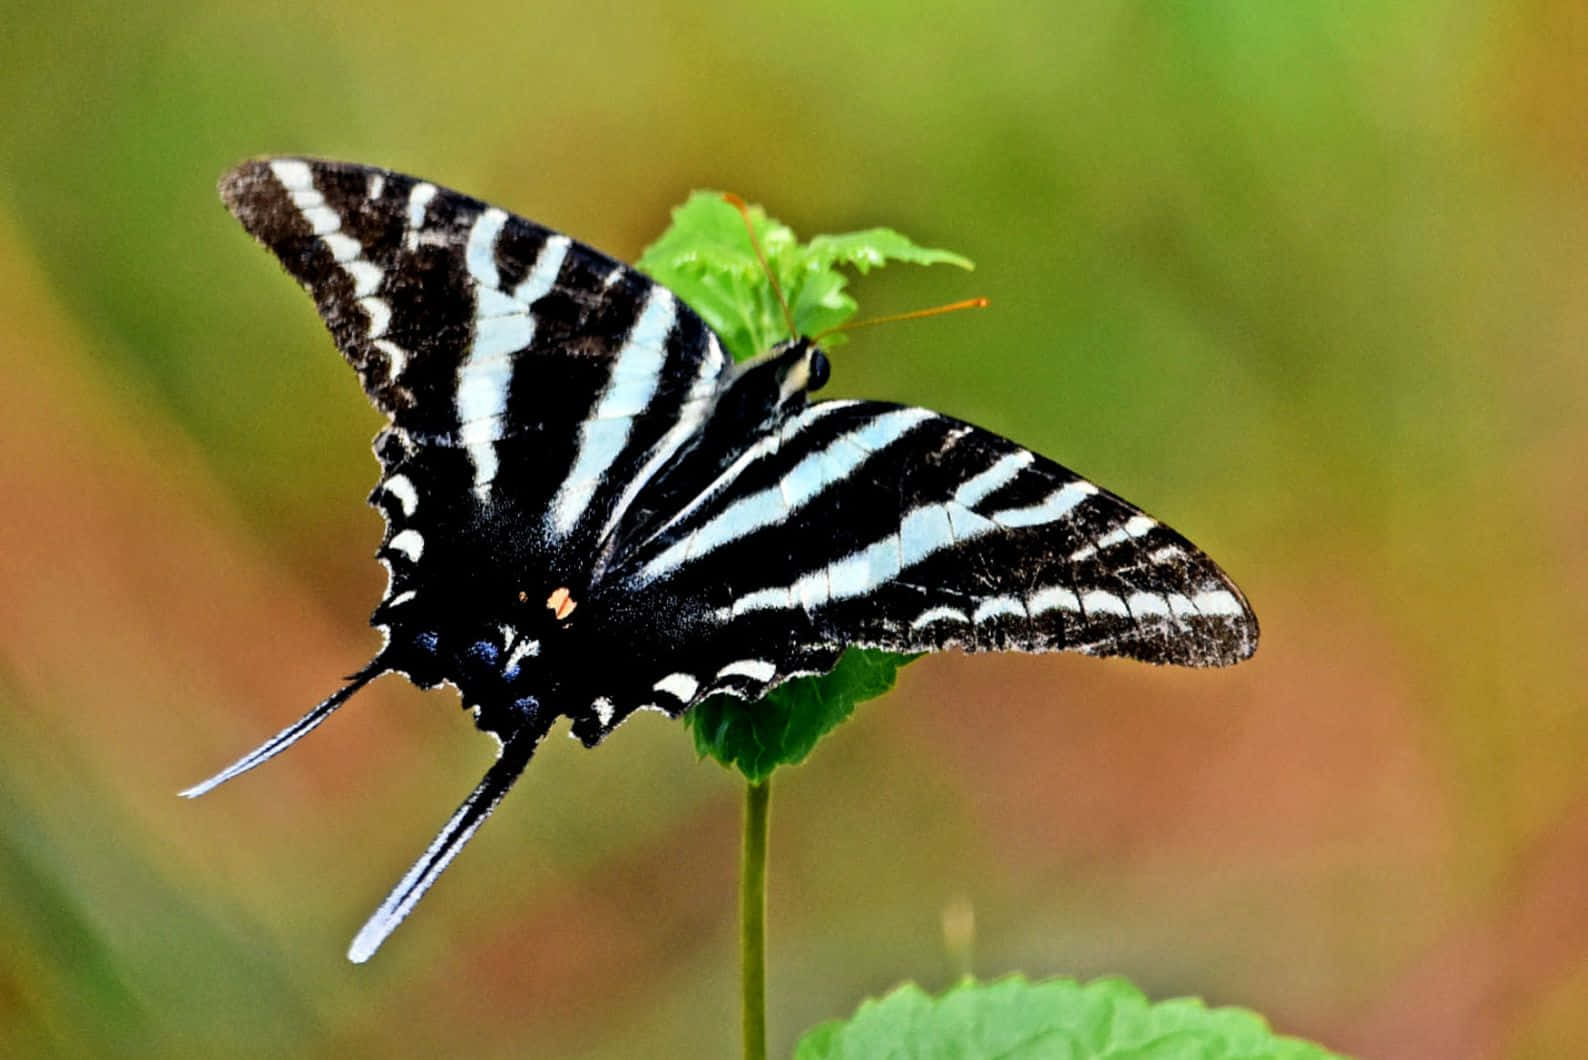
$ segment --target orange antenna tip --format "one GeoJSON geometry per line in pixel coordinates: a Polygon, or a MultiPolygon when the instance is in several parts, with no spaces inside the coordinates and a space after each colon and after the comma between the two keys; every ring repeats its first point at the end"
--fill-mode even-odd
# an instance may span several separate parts
{"type": "Polygon", "coordinates": [[[821,338],[833,333],[886,323],[891,323],[940,315],[961,310],[986,308],[990,301],[985,297],[977,297],[929,308],[871,318],[844,324],[829,328],[812,337],[812,341],[819,342],[821,338]]]}

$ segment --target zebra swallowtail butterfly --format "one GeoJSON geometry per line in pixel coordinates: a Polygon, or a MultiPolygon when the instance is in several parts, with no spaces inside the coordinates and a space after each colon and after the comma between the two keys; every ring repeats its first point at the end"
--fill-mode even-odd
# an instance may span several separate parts
{"type": "Polygon", "coordinates": [[[1061,466],[990,432],[922,408],[862,400],[807,400],[828,379],[829,360],[811,340],[797,337],[736,365],[714,333],[669,290],[590,247],[485,203],[409,176],[355,164],[281,158],[246,162],[222,178],[219,191],[231,212],[312,296],[337,345],[388,422],[373,444],[382,472],[370,499],[388,523],[378,554],[390,583],[370,622],[387,634],[383,648],[347,685],[262,746],[184,795],[197,796],[274,756],[314,728],[375,676],[399,671],[422,689],[449,682],[501,746],[498,760],[352,942],[349,958],[365,961],[411,909],[509,790],[558,716],[570,717],[573,735],[591,747],[639,708],[676,716],[717,692],[754,700],[793,676],[829,671],[848,644],[908,653],[944,649],[1084,652],[1191,666],[1231,665],[1253,653],[1258,624],[1240,592],[1209,558],[1173,530],[1061,466]]]}

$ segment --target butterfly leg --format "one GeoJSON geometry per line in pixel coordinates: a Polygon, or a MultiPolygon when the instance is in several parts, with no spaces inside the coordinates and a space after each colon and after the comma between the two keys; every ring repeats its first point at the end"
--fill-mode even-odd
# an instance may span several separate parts
{"type": "Polygon", "coordinates": [[[415,906],[434,882],[492,812],[523,771],[549,727],[549,720],[544,722],[532,716],[519,728],[503,740],[498,760],[486,773],[479,784],[453,815],[429,847],[360,930],[348,950],[348,959],[356,964],[366,962],[415,906]]]}

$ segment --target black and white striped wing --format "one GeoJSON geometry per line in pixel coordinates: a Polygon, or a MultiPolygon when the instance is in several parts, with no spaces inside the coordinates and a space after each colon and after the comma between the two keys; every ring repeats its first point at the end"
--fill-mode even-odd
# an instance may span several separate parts
{"type": "Polygon", "coordinates": [[[851,643],[908,652],[958,647],[967,650],[1074,651],[1190,666],[1225,666],[1250,656],[1257,642],[1257,620],[1231,580],[1191,542],[1128,502],[1003,437],[928,410],[873,402],[827,401],[807,407],[626,560],[628,591],[690,601],[680,609],[700,616],[688,654],[704,662],[677,687],[697,686],[691,702],[716,689],[752,696],[851,643]]]}
{"type": "MultiPolygon", "coordinates": [[[[666,290],[634,270],[577,241],[468,196],[377,167],[278,157],[244,163],[222,178],[220,191],[229,209],[307,291],[370,398],[410,443],[461,448],[471,464],[468,483],[485,499],[502,464],[497,445],[505,438],[535,436],[538,463],[566,467],[554,508],[559,537],[602,507],[601,486],[629,481],[617,463],[622,452],[652,452],[681,422],[700,417],[731,364],[711,330],[666,290]]],[[[520,502],[551,499],[520,495],[520,502]]]]}

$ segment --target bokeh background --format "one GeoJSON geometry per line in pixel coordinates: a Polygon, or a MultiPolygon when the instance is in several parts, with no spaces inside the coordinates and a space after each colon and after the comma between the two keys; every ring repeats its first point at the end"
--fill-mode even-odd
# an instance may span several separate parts
{"type": "Polygon", "coordinates": [[[737,1047],[735,882],[740,786],[663,717],[643,714],[595,752],[553,739],[496,818],[371,966],[344,961],[346,941],[491,759],[449,692],[424,695],[387,678],[288,756],[194,804],[174,795],[302,713],[379,644],[363,620],[382,587],[369,439],[379,424],[301,294],[216,202],[215,177],[249,154],[295,151],[381,163],[472,191],[632,260],[692,187],[733,188],[809,235],[882,223],[974,258],[977,273],[895,267],[855,286],[868,314],[987,294],[991,311],[862,333],[837,356],[833,391],[928,403],[1025,441],[1145,505],[1210,550],[1246,588],[1265,625],[1259,656],[1231,672],[1188,672],[1072,657],[932,657],[775,784],[771,909],[772,1044],[783,1055],[803,1029],[907,978],[939,990],[963,972],[1130,976],[1151,993],[1254,1006],[1282,1028],[1370,1058],[1588,1056],[1588,673],[1588,361],[1588,16],[1576,0],[1229,3],[542,4],[483,0],[355,6],[9,0],[0,21],[0,1031],[5,1056],[731,1056],[737,1047]],[[943,933],[971,911],[969,947],[943,933]]]}

